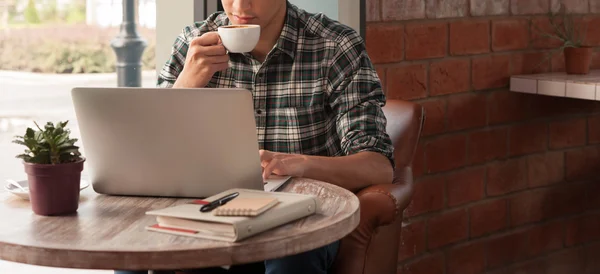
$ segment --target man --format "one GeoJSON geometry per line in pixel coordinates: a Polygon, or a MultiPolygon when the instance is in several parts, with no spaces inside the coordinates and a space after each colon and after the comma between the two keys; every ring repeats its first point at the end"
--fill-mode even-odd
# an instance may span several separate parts
{"type": "MultiPolygon", "coordinates": [[[[222,0],[224,13],[213,14],[206,20],[185,28],[175,42],[171,57],[160,72],[158,87],[195,88],[245,88],[253,92],[257,131],[260,147],[260,155],[264,179],[273,174],[311,178],[335,184],[353,191],[375,184],[391,183],[393,175],[393,147],[385,130],[386,120],[381,109],[385,99],[379,79],[366,52],[362,38],[352,29],[321,15],[310,14],[284,0],[222,0]],[[261,26],[260,40],[253,52],[242,54],[227,52],[216,33],[217,27],[231,24],[257,24],[261,26]]],[[[337,242],[323,248],[284,258],[265,261],[266,274],[287,273],[327,273],[337,253],[337,242]]]]}

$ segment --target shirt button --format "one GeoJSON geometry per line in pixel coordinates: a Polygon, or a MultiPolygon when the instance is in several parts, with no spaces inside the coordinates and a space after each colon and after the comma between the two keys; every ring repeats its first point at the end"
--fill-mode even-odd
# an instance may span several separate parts
{"type": "Polygon", "coordinates": [[[256,114],[262,114],[262,110],[258,109],[256,110],[256,114]]]}

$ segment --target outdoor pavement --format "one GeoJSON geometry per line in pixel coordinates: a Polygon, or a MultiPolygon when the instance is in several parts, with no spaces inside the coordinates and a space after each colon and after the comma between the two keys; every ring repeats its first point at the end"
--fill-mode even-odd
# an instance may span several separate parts
{"type": "MultiPolygon", "coordinates": [[[[7,71],[0,71],[0,193],[4,192],[4,180],[10,178],[19,180],[26,179],[21,162],[14,157],[23,151],[24,147],[11,143],[15,135],[22,135],[28,126],[32,127],[34,121],[41,125],[49,121],[55,122],[59,121],[70,120],[69,127],[72,131],[72,137],[80,138],[71,99],[70,92],[73,87],[116,87],[117,79],[116,74],[90,74],[68,75],[44,74],[7,71]]],[[[78,270],[43,267],[14,263],[0,260],[0,274],[109,274],[113,271],[78,270]]],[[[154,87],[156,82],[156,73],[152,71],[146,71],[142,73],[143,87],[154,87]]]]}

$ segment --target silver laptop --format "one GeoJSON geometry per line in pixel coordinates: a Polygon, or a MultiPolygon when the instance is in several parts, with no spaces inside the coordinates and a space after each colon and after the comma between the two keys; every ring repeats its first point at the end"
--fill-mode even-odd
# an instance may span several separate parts
{"type": "Polygon", "coordinates": [[[207,197],[232,188],[240,188],[276,190],[290,177],[273,178],[266,186],[262,179],[252,94],[246,89],[172,89],[150,88],[73,88],[72,98],[81,135],[82,152],[86,158],[86,167],[94,190],[101,194],[167,197],[207,197]]]}

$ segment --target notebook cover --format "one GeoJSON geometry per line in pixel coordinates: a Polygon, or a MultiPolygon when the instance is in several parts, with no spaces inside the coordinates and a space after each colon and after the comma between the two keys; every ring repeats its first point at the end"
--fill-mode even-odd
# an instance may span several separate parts
{"type": "Polygon", "coordinates": [[[255,216],[259,215],[263,213],[274,206],[279,202],[277,198],[271,197],[267,197],[263,198],[237,198],[213,210],[214,215],[221,216],[255,216]]]}
{"type": "Polygon", "coordinates": [[[254,217],[242,216],[217,216],[210,212],[200,212],[199,210],[202,205],[198,204],[185,204],[146,212],[148,215],[172,217],[205,222],[209,222],[229,224],[234,227],[235,235],[232,237],[217,237],[199,232],[195,233],[186,233],[150,226],[146,228],[149,230],[167,233],[234,242],[239,241],[264,231],[287,223],[313,214],[319,209],[318,199],[314,196],[294,193],[282,192],[270,192],[246,189],[232,189],[210,197],[204,201],[212,201],[237,191],[241,194],[235,199],[246,198],[276,198],[279,202],[263,214],[254,217]]]}

